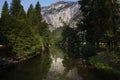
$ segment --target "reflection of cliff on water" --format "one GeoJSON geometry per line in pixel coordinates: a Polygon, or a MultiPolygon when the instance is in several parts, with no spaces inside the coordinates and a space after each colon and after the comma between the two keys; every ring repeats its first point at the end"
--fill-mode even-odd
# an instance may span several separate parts
{"type": "Polygon", "coordinates": [[[65,53],[62,53],[64,52],[60,49],[56,47],[52,47],[50,50],[51,57],[52,63],[51,64],[51,68],[49,70],[47,77],[42,80],[84,80],[78,75],[78,71],[77,68],[74,68],[66,72],[66,68],[63,63],[64,60],[63,59],[65,55],[65,53]]]}
{"type": "MultiPolygon", "coordinates": [[[[46,53],[40,57],[36,57],[33,59],[27,61],[23,63],[21,63],[15,66],[15,68],[8,72],[3,75],[2,78],[0,75],[0,80],[117,80],[119,79],[115,79],[113,74],[112,76],[113,78],[110,79],[102,77],[102,76],[98,74],[101,73],[94,68],[88,65],[87,65],[79,59],[72,59],[68,57],[66,57],[66,55],[63,51],[56,47],[51,47],[50,49],[50,53],[46,53]]],[[[101,72],[102,74],[104,73],[102,72],[101,72]]],[[[106,74],[105,76],[107,76],[106,74]]],[[[110,75],[109,77],[111,77],[110,75]]]]}

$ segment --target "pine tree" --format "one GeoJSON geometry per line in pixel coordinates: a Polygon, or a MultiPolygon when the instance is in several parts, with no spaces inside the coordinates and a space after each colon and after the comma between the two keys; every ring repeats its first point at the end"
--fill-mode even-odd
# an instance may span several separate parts
{"type": "Polygon", "coordinates": [[[27,20],[29,21],[27,22],[34,26],[39,24],[42,20],[41,10],[40,3],[38,1],[37,4],[36,4],[34,9],[32,4],[31,4],[28,9],[27,14],[28,19],[27,20]]]}
{"type": "Polygon", "coordinates": [[[6,0],[5,2],[2,9],[1,18],[2,24],[9,24],[8,21],[10,20],[10,16],[8,6],[8,4],[6,0]]]}
{"type": "Polygon", "coordinates": [[[118,38],[117,35],[118,26],[119,12],[119,3],[118,5],[117,0],[88,0],[90,1],[86,0],[80,0],[79,3],[81,6],[81,12],[83,16],[83,17],[79,23],[79,30],[84,31],[86,31],[86,41],[88,44],[92,44],[92,45],[96,46],[96,43],[98,47],[99,46],[99,42],[106,43],[108,44],[106,45],[110,47],[117,45],[118,40],[116,39],[118,38]]]}
{"type": "Polygon", "coordinates": [[[34,31],[35,34],[38,34],[42,37],[43,41],[42,39],[43,42],[48,41],[49,35],[49,31],[47,23],[44,21],[42,21],[41,8],[39,3],[38,1],[34,9],[32,3],[28,9],[27,14],[27,20],[28,22],[31,26],[34,31]]]}
{"type": "Polygon", "coordinates": [[[23,6],[21,6],[20,11],[18,15],[18,18],[21,19],[26,19],[26,14],[24,10],[23,6]]]}
{"type": "Polygon", "coordinates": [[[83,0],[79,1],[79,2],[81,6],[81,8],[80,8],[82,13],[83,19],[82,18],[80,25],[82,26],[78,27],[81,29],[79,30],[86,31],[86,41],[89,45],[90,43],[94,45],[94,41],[93,38],[94,30],[93,32],[94,26],[92,24],[94,24],[94,22],[92,19],[94,19],[93,16],[94,15],[93,12],[94,11],[93,7],[94,1],[92,0],[93,1],[89,0],[90,1],[86,0],[83,0]],[[91,24],[92,21],[93,23],[91,24]]]}
{"type": "Polygon", "coordinates": [[[39,35],[43,38],[43,41],[48,43],[49,41],[49,33],[50,33],[48,25],[44,20],[42,23],[41,21],[38,25],[38,31],[39,35]]]}
{"type": "Polygon", "coordinates": [[[11,19],[9,13],[8,4],[6,0],[3,6],[1,15],[0,24],[0,37],[1,35],[0,40],[1,44],[7,45],[8,44],[7,35],[8,35],[10,31],[8,30],[10,29],[9,24],[11,23],[11,19]]]}
{"type": "Polygon", "coordinates": [[[32,4],[31,4],[28,9],[27,14],[28,19],[31,15],[34,9],[32,4]]]}
{"type": "Polygon", "coordinates": [[[118,32],[119,28],[119,25],[120,21],[119,23],[120,16],[119,12],[120,6],[119,8],[120,4],[119,5],[118,0],[113,0],[111,1],[112,5],[112,12],[111,10],[112,14],[112,18],[113,26],[112,24],[113,37],[113,47],[117,47],[118,45],[119,39],[120,41],[119,36],[119,30],[118,32]]]}
{"type": "Polygon", "coordinates": [[[78,37],[76,29],[68,27],[70,26],[64,23],[63,30],[62,34],[63,38],[62,40],[63,46],[62,48],[67,52],[69,57],[76,58],[80,57],[79,49],[80,45],[79,36],[78,37]]]}
{"type": "Polygon", "coordinates": [[[0,38],[3,38],[1,39],[0,39],[0,43],[2,43],[4,44],[11,49],[12,53],[14,53],[18,56],[35,55],[32,53],[36,53],[40,52],[40,49],[44,47],[44,43],[42,42],[48,41],[44,37],[48,36],[47,34],[48,28],[46,23],[41,21],[43,20],[39,17],[41,17],[41,12],[40,14],[37,12],[41,11],[40,7],[39,2],[37,3],[36,8],[35,10],[31,4],[30,7],[28,10],[27,15],[26,14],[23,7],[20,3],[20,0],[12,0],[12,3],[10,9],[10,15],[9,12],[7,1],[6,0],[2,10],[2,13],[0,21],[0,38]],[[39,30],[43,30],[44,32],[45,33],[41,33],[41,36],[39,30]],[[5,42],[7,42],[7,44],[3,43],[5,42]]]}
{"type": "Polygon", "coordinates": [[[37,18],[38,16],[38,21],[41,21],[42,19],[41,11],[41,7],[39,2],[37,2],[37,4],[35,6],[35,11],[37,18]]]}
{"type": "Polygon", "coordinates": [[[21,4],[21,0],[12,0],[12,3],[10,9],[11,16],[16,19],[17,18],[18,18],[20,12],[21,6],[22,8],[21,4]]]}
{"type": "Polygon", "coordinates": [[[14,28],[14,30],[12,30],[12,34],[9,34],[9,38],[8,36],[10,42],[9,45],[12,46],[12,50],[17,56],[21,56],[34,55],[39,51],[41,47],[41,43],[39,42],[41,42],[37,37],[39,36],[36,37],[37,34],[35,35],[32,30],[31,27],[32,26],[30,26],[23,20],[18,20],[13,22],[15,23],[12,25],[14,28]]]}
{"type": "Polygon", "coordinates": [[[28,9],[27,14],[27,22],[32,26],[34,26],[38,24],[37,16],[35,12],[35,8],[34,10],[32,3],[28,9]]]}

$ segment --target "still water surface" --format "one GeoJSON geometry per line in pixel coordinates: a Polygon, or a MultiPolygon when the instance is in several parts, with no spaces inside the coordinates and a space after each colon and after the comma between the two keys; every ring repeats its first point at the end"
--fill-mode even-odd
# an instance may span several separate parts
{"type": "Polygon", "coordinates": [[[43,55],[41,59],[41,57],[37,57],[28,61],[27,61],[23,63],[21,63],[15,66],[14,69],[13,69],[6,73],[5,74],[4,76],[0,77],[0,80],[103,80],[105,79],[100,79],[96,76],[94,72],[92,72],[91,68],[86,66],[87,65],[80,65],[80,64],[78,65],[79,62],[76,60],[71,59],[67,57],[65,57],[65,53],[61,50],[59,48],[53,47],[50,50],[50,54],[43,55]]]}

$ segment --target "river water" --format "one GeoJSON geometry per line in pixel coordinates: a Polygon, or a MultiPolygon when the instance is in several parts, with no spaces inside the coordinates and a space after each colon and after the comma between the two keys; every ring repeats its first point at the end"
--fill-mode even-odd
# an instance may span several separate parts
{"type": "Polygon", "coordinates": [[[95,74],[99,72],[93,70],[93,68],[91,68],[91,67],[84,64],[79,64],[81,63],[80,61],[71,59],[67,57],[65,57],[66,55],[63,51],[56,47],[52,47],[49,54],[47,53],[41,57],[37,57],[33,59],[27,61],[23,63],[21,63],[17,65],[12,69],[8,72],[5,73],[5,75],[0,76],[0,80],[107,80],[102,77],[97,75],[98,74],[95,74]]]}

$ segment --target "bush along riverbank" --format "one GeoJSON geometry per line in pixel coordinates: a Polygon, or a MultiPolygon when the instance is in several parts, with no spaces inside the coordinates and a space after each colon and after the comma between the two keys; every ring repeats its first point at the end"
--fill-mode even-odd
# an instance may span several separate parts
{"type": "MultiPolygon", "coordinates": [[[[105,73],[103,74],[99,74],[102,75],[104,78],[107,74],[113,76],[115,80],[120,80],[120,57],[118,56],[119,54],[119,52],[113,51],[103,51],[105,52],[100,52],[95,56],[89,57],[89,61],[96,69],[97,67],[97,69],[99,72],[102,71],[105,73]]],[[[110,80],[108,76],[106,79],[109,79],[110,80]]]]}
{"type": "Polygon", "coordinates": [[[33,56],[28,56],[14,57],[1,57],[0,60],[0,74],[1,74],[6,71],[11,67],[12,67],[16,64],[23,62],[32,58],[36,56],[39,56],[37,55],[31,55],[33,56]]]}

